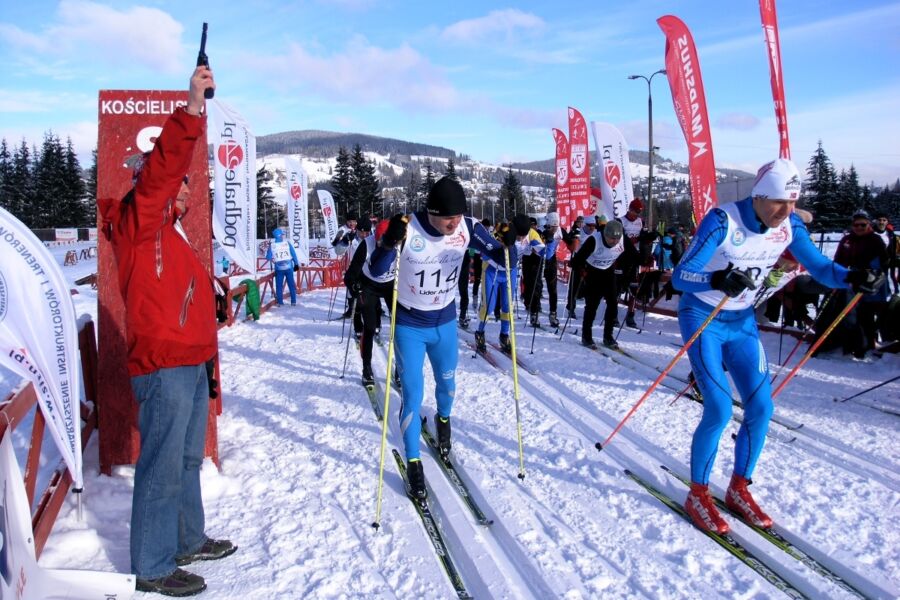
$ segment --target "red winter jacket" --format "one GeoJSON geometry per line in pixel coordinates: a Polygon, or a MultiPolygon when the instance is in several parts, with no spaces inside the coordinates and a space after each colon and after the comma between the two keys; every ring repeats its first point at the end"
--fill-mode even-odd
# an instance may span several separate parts
{"type": "Polygon", "coordinates": [[[204,118],[189,114],[180,107],[167,121],[141,171],[134,189],[120,202],[102,198],[99,208],[117,260],[119,285],[125,305],[128,370],[131,376],[146,374],[163,368],[201,364],[212,358],[217,350],[217,340],[214,295],[210,275],[191,246],[175,229],[175,200],[190,164],[196,142],[203,134],[204,118]]]}

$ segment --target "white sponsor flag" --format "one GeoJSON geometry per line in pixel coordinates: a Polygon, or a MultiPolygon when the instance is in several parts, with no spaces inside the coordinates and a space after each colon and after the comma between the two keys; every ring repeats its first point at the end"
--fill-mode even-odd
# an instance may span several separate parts
{"type": "Polygon", "coordinates": [[[292,157],[286,157],[285,162],[287,186],[288,190],[287,209],[289,238],[297,253],[298,259],[301,264],[309,264],[308,196],[308,180],[306,174],[303,170],[299,159],[292,157]]]}
{"type": "Polygon", "coordinates": [[[257,249],[256,243],[257,207],[256,167],[256,140],[244,119],[228,105],[215,99],[207,103],[209,128],[208,141],[212,147],[215,178],[213,230],[215,236],[231,259],[255,278],[257,249]]]}
{"type": "Polygon", "coordinates": [[[0,207],[0,363],[33,383],[41,410],[49,427],[49,431],[72,476],[75,490],[83,488],[82,467],[80,404],[81,377],[77,326],[69,287],[53,257],[43,244],[14,216],[0,207]]]}
{"type": "Polygon", "coordinates": [[[591,122],[591,126],[594,139],[602,200],[597,209],[598,214],[603,214],[608,218],[620,218],[624,216],[633,197],[633,192],[628,147],[620,131],[611,124],[591,122]]]}
{"type": "Polygon", "coordinates": [[[135,579],[134,575],[92,571],[60,570],[42,569],[37,563],[30,511],[22,475],[12,448],[11,436],[9,430],[0,441],[0,599],[83,600],[123,600],[132,597],[135,589],[135,579]]]}
{"type": "Polygon", "coordinates": [[[331,243],[337,235],[338,227],[337,218],[333,198],[330,192],[323,190],[317,190],[317,191],[325,226],[326,243],[328,246],[331,257],[336,259],[337,255],[331,243]]]}

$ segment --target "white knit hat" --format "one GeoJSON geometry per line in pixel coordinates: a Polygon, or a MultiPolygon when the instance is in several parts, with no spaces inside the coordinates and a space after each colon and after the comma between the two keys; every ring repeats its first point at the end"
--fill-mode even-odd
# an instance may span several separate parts
{"type": "Polygon", "coordinates": [[[758,172],[751,193],[751,197],[758,197],[771,200],[794,201],[800,199],[801,183],[799,171],[792,161],[780,158],[763,165],[758,172]]]}
{"type": "Polygon", "coordinates": [[[546,216],[545,224],[548,226],[559,226],[560,222],[559,216],[557,212],[549,212],[546,216]]]}

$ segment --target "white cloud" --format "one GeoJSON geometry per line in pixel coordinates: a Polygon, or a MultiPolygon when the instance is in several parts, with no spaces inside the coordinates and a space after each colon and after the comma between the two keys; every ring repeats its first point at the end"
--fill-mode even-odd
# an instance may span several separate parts
{"type": "Polygon", "coordinates": [[[491,42],[501,35],[507,41],[512,38],[516,30],[534,30],[543,28],[545,24],[541,18],[533,14],[516,9],[493,10],[486,16],[459,21],[445,28],[441,34],[442,38],[448,41],[463,43],[491,42]]]}
{"type": "Polygon", "coordinates": [[[89,61],[95,64],[132,64],[167,73],[182,73],[183,67],[181,37],[184,28],[169,14],[158,9],[140,6],[120,10],[85,0],[63,0],[59,5],[56,15],[47,27],[39,33],[25,31],[13,25],[0,22],[0,39],[13,48],[26,55],[34,52],[48,56],[67,59],[74,64],[89,61]]]}
{"type": "MultiPolygon", "coordinates": [[[[78,121],[74,122],[54,125],[51,131],[65,144],[67,138],[71,138],[75,150],[82,168],[90,167],[91,153],[97,146],[98,125],[96,121],[78,121]]],[[[45,133],[52,128],[28,127],[20,127],[12,128],[0,125],[0,138],[5,139],[11,148],[19,146],[24,138],[29,146],[34,145],[40,147],[45,133]]]]}

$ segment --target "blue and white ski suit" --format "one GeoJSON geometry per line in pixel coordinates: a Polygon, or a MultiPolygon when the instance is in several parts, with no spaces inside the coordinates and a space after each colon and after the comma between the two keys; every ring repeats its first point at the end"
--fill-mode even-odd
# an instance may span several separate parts
{"type": "MultiPolygon", "coordinates": [[[[753,307],[756,291],[746,290],[739,296],[729,300],[688,350],[691,365],[704,401],[702,418],[694,434],[691,449],[691,480],[707,485],[716,455],[719,439],[732,414],[732,396],[723,365],[727,368],[742,399],[744,418],[736,439],[734,473],[749,479],[762,449],[773,409],[767,359],[760,341],[753,307]]],[[[712,210],[705,216],[684,256],[674,270],[672,281],[675,288],[684,291],[679,307],[679,324],[684,341],[692,337],[723,297],[723,293],[712,288],[710,282],[712,273],[733,264],[735,269],[746,270],[759,287],[786,247],[818,282],[833,288],[846,288],[847,269],[822,256],[812,243],[804,223],[794,213],[776,228],[768,228],[757,219],[750,197],[712,210]]]]}
{"type": "Polygon", "coordinates": [[[283,305],[282,295],[284,283],[287,282],[291,299],[291,305],[296,305],[297,292],[295,279],[293,275],[293,266],[300,266],[292,242],[285,240],[283,229],[278,228],[273,231],[274,239],[267,252],[266,259],[274,262],[276,283],[275,296],[278,304],[283,305]]]}
{"type": "MultiPolygon", "coordinates": [[[[424,394],[424,360],[427,353],[435,379],[435,395],[438,416],[449,419],[456,390],[455,373],[458,364],[457,317],[455,300],[458,278],[467,275],[459,273],[464,254],[469,246],[496,260],[503,261],[503,245],[492,237],[486,228],[469,217],[464,217],[453,234],[444,236],[430,225],[427,213],[423,211],[410,216],[406,239],[402,245],[399,267],[397,273],[398,292],[394,338],[403,401],[400,413],[400,421],[407,461],[420,457],[419,440],[421,432],[420,411],[424,394]]],[[[374,278],[386,273],[393,265],[398,250],[379,246],[372,252],[369,269],[374,278]]],[[[515,250],[510,249],[510,261],[516,261],[515,250]]]]}

